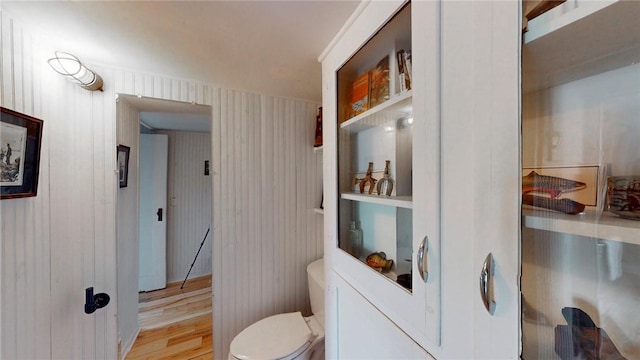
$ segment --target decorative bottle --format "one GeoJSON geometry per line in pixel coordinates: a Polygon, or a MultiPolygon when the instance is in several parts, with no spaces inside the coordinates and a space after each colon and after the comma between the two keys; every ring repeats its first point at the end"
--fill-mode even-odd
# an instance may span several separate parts
{"type": "Polygon", "coordinates": [[[315,147],[319,147],[323,145],[323,140],[322,119],[322,107],[319,107],[316,119],[315,137],[314,146],[315,147]]]}
{"type": "Polygon", "coordinates": [[[394,183],[389,174],[390,161],[386,160],[385,168],[383,176],[377,183],[377,195],[385,195],[390,196],[392,192],[394,183]]]}
{"type": "Polygon", "coordinates": [[[362,252],[363,241],[362,237],[362,233],[360,229],[356,228],[356,221],[351,221],[350,227],[348,235],[349,243],[350,254],[357,258],[358,258],[362,252]]]}

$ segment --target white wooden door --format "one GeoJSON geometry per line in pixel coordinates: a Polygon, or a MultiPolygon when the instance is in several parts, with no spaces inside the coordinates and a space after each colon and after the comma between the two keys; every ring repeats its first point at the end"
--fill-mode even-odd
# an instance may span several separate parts
{"type": "Polygon", "coordinates": [[[515,1],[495,2],[442,2],[442,47],[441,51],[442,101],[442,195],[443,333],[442,356],[450,358],[499,359],[515,359],[519,357],[520,332],[519,311],[519,224],[520,220],[519,149],[520,130],[519,103],[519,82],[520,20],[519,3],[515,1]],[[490,253],[493,259],[487,279],[487,304],[490,311],[485,307],[480,286],[483,266],[490,253]]]}
{"type": "Polygon", "coordinates": [[[140,134],[140,221],[139,238],[140,246],[139,277],[139,291],[145,291],[155,290],[166,287],[166,227],[167,191],[168,136],[161,134],[140,134]]]}

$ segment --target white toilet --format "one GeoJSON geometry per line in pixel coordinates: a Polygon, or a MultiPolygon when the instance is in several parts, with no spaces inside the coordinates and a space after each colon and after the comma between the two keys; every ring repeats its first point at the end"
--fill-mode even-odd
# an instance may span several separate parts
{"type": "Polygon", "coordinates": [[[274,315],[263,319],[251,325],[238,334],[230,344],[229,360],[289,360],[293,359],[300,360],[309,360],[324,359],[324,271],[323,258],[313,262],[307,266],[310,302],[313,315],[305,318],[300,312],[287,313],[274,315]]]}

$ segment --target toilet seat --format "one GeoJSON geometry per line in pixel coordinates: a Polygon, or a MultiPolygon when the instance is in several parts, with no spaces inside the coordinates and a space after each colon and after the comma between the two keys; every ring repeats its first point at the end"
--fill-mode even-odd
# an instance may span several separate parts
{"type": "Polygon", "coordinates": [[[259,359],[282,360],[294,358],[306,350],[317,335],[313,333],[300,312],[273,315],[261,320],[251,325],[245,329],[234,338],[230,346],[230,353],[234,358],[242,360],[259,359]]]}

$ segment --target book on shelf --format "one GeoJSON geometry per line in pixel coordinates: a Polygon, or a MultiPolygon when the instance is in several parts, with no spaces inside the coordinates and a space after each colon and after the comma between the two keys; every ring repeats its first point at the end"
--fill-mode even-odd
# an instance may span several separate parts
{"type": "Polygon", "coordinates": [[[396,55],[398,71],[398,75],[400,87],[400,93],[411,89],[411,81],[412,63],[411,50],[402,49],[398,51],[396,55]]]}
{"type": "Polygon", "coordinates": [[[369,99],[370,77],[370,72],[367,71],[356,78],[353,82],[351,87],[349,111],[347,118],[351,118],[356,116],[364,112],[369,109],[369,99]]]}
{"type": "Polygon", "coordinates": [[[382,103],[390,98],[389,79],[389,56],[385,56],[375,67],[371,69],[371,80],[370,103],[371,108],[382,103]]]}

